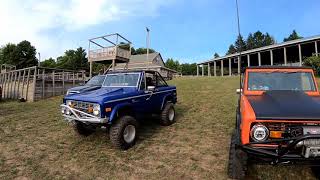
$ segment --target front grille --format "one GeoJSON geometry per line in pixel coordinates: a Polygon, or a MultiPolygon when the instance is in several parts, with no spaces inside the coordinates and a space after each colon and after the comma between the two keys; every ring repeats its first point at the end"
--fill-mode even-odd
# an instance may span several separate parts
{"type": "Polygon", "coordinates": [[[89,113],[89,107],[92,107],[92,109],[94,104],[92,103],[77,101],[72,101],[72,104],[73,108],[74,108],[83,112],[89,113]]]}

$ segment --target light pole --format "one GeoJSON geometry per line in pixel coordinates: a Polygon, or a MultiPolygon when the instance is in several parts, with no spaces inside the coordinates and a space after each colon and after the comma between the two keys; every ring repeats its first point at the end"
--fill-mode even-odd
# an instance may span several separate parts
{"type": "Polygon", "coordinates": [[[146,38],[146,42],[147,54],[147,59],[148,61],[149,51],[150,42],[149,39],[149,34],[150,30],[147,26],[146,28],[147,34],[146,38]]]}

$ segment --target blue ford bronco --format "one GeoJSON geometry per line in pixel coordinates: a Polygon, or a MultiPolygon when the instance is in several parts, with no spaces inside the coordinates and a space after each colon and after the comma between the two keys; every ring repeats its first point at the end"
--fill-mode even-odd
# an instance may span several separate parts
{"type": "Polygon", "coordinates": [[[77,94],[66,95],[61,106],[61,112],[67,122],[71,122],[75,130],[78,134],[86,136],[92,134],[96,128],[103,127],[109,128],[109,135],[111,142],[116,148],[123,149],[127,149],[133,146],[137,138],[137,132],[138,120],[144,117],[148,117],[155,114],[159,116],[160,124],[166,126],[173,124],[175,121],[175,112],[174,105],[177,101],[176,87],[168,85],[159,73],[155,71],[141,71],[131,71],[109,72],[106,76],[101,89],[77,94]]]}

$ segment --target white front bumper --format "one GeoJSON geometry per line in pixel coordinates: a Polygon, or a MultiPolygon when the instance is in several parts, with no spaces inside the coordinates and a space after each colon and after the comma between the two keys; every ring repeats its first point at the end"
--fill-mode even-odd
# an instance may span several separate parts
{"type": "Polygon", "coordinates": [[[59,106],[61,106],[61,108],[65,108],[65,111],[69,110],[67,111],[71,112],[67,115],[66,113],[62,114],[67,122],[76,121],[74,120],[86,123],[106,123],[108,122],[108,118],[100,118],[95,116],[81,111],[74,108],[72,108],[64,104],[63,104],[59,106]]]}

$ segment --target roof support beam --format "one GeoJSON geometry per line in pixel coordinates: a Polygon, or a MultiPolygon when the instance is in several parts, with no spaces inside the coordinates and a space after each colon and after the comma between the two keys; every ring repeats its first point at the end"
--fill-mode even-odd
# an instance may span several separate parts
{"type": "Polygon", "coordinates": [[[287,65],[287,58],[286,47],[284,47],[284,65],[287,65]]]}
{"type": "Polygon", "coordinates": [[[223,70],[224,66],[223,64],[223,60],[221,60],[221,76],[225,75],[224,74],[223,70]]]}
{"type": "Polygon", "coordinates": [[[208,63],[207,67],[208,65],[208,76],[211,76],[210,63],[208,63]]]}
{"type": "Polygon", "coordinates": [[[315,51],[317,57],[318,55],[318,48],[317,41],[315,41],[315,51]]]}
{"type": "Polygon", "coordinates": [[[231,58],[229,58],[229,75],[230,77],[232,73],[231,62],[231,58]]]}
{"type": "Polygon", "coordinates": [[[214,61],[214,76],[217,76],[216,71],[216,61],[214,61]]]}
{"type": "Polygon", "coordinates": [[[241,59],[239,55],[238,57],[238,75],[240,75],[240,66],[241,64],[240,59],[241,59]]]}
{"type": "Polygon", "coordinates": [[[115,47],[116,45],[116,44],[109,40],[104,37],[101,38],[108,42],[114,45],[115,47]]]}
{"type": "Polygon", "coordinates": [[[197,76],[199,76],[199,65],[197,65],[197,76]]]}
{"type": "Polygon", "coordinates": [[[247,62],[249,68],[250,66],[250,54],[247,54],[247,62]]]}
{"type": "Polygon", "coordinates": [[[95,42],[90,40],[90,42],[102,48],[106,48],[104,47],[99,44],[95,42]]]}
{"type": "Polygon", "coordinates": [[[272,66],[273,64],[273,52],[274,51],[270,50],[270,60],[272,66]]]}
{"type": "Polygon", "coordinates": [[[202,64],[202,76],[204,76],[204,64],[202,64]]]}
{"type": "Polygon", "coordinates": [[[302,66],[302,53],[301,44],[298,44],[299,52],[299,66],[302,66]]]}
{"type": "Polygon", "coordinates": [[[258,52],[258,65],[261,66],[261,54],[262,53],[258,52]]]}

